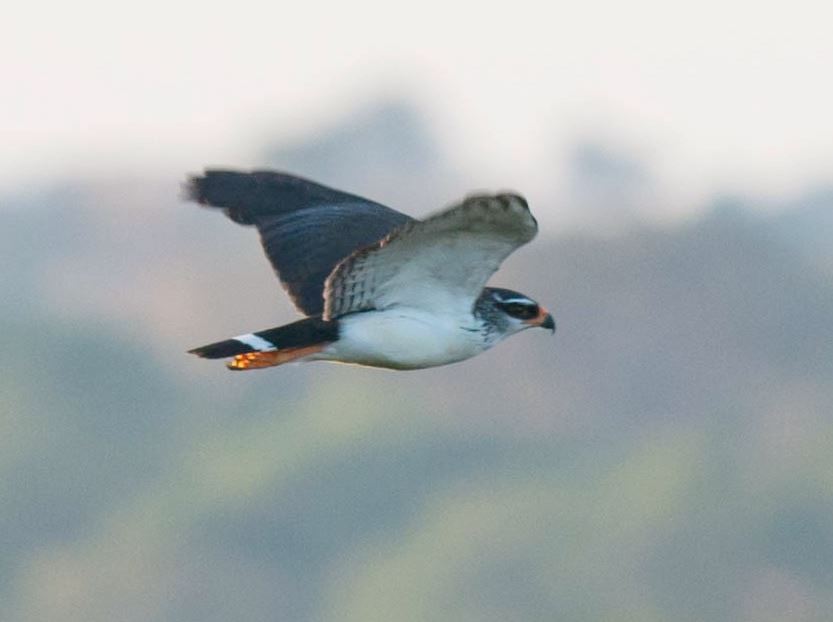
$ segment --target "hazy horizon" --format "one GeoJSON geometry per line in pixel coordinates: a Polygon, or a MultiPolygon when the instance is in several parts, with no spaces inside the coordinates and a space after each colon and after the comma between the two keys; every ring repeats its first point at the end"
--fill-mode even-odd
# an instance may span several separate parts
{"type": "Polygon", "coordinates": [[[829,7],[821,2],[802,2],[794,7],[711,0],[687,7],[646,0],[621,6],[600,1],[554,8],[526,1],[500,12],[469,3],[427,3],[417,11],[366,0],[343,7],[312,3],[288,7],[250,0],[231,9],[196,2],[144,3],[140,10],[83,0],[71,6],[18,4],[0,42],[0,67],[15,92],[0,103],[3,143],[0,149],[0,188],[9,189],[24,179],[35,185],[59,176],[188,170],[204,162],[257,165],[267,142],[301,140],[380,99],[400,98],[415,103],[464,183],[479,187],[495,182],[540,193],[543,180],[558,186],[565,178],[573,144],[596,141],[650,163],[665,209],[688,212],[715,193],[783,197],[833,178],[833,133],[826,131],[833,102],[833,83],[823,78],[833,59],[828,30],[829,7]]]}
{"type": "Polygon", "coordinates": [[[448,621],[828,622],[833,611],[833,153],[830,22],[819,2],[772,8],[749,2],[672,6],[649,0],[623,5],[593,3],[537,10],[529,1],[496,12],[471,4],[400,7],[367,0],[347,5],[152,3],[130,7],[83,0],[73,5],[18,5],[0,40],[0,65],[14,92],[0,103],[0,329],[7,359],[0,385],[0,615],[3,622],[448,621]],[[490,283],[526,292],[554,312],[558,332],[526,331],[472,360],[446,367],[402,373],[320,363],[241,373],[185,353],[195,346],[297,318],[251,230],[180,198],[185,175],[216,165],[285,169],[421,216],[476,190],[511,188],[527,196],[542,233],[507,260],[490,283]]]}

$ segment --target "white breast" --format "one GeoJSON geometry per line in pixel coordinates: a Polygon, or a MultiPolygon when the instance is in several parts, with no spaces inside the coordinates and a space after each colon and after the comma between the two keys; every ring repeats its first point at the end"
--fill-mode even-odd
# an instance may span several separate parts
{"type": "Polygon", "coordinates": [[[466,359],[482,352],[488,347],[482,337],[478,326],[471,314],[467,317],[439,316],[416,309],[401,308],[382,311],[371,311],[349,315],[341,319],[339,339],[314,358],[378,367],[398,369],[417,369],[441,365],[466,359]]]}

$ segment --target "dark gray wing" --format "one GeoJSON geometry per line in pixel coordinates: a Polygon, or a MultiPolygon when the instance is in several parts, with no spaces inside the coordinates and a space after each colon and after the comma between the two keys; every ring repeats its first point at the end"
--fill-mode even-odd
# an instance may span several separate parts
{"type": "Polygon", "coordinates": [[[364,198],[330,188],[293,175],[271,171],[244,172],[224,170],[206,170],[203,174],[189,178],[187,189],[189,198],[202,204],[223,209],[228,217],[239,224],[257,226],[265,253],[296,307],[306,315],[320,315],[324,309],[323,290],[326,278],[338,263],[358,249],[378,241],[394,229],[412,220],[409,216],[364,198]]]}

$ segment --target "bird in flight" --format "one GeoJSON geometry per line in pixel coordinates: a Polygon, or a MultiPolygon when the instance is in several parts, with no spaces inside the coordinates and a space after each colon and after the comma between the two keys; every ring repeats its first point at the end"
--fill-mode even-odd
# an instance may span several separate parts
{"type": "Polygon", "coordinates": [[[538,228],[525,199],[516,194],[474,195],[421,221],[372,201],[281,172],[208,170],[188,180],[187,197],[203,205],[222,209],[233,222],[257,227],[264,251],[296,307],[306,316],[296,322],[231,338],[194,349],[189,352],[208,359],[231,358],[226,367],[233,370],[259,369],[294,361],[322,360],[401,370],[428,368],[465,360],[484,351],[511,335],[535,326],[555,332],[554,320],[544,307],[517,291],[484,286],[508,255],[534,238],[538,228]]]}

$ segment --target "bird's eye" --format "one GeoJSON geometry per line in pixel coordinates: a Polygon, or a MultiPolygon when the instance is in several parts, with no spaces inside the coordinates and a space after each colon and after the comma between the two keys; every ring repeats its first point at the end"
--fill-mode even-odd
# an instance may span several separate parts
{"type": "Polygon", "coordinates": [[[537,316],[539,311],[537,305],[531,305],[516,303],[511,303],[504,306],[506,313],[516,318],[524,320],[533,318],[537,316]]]}

